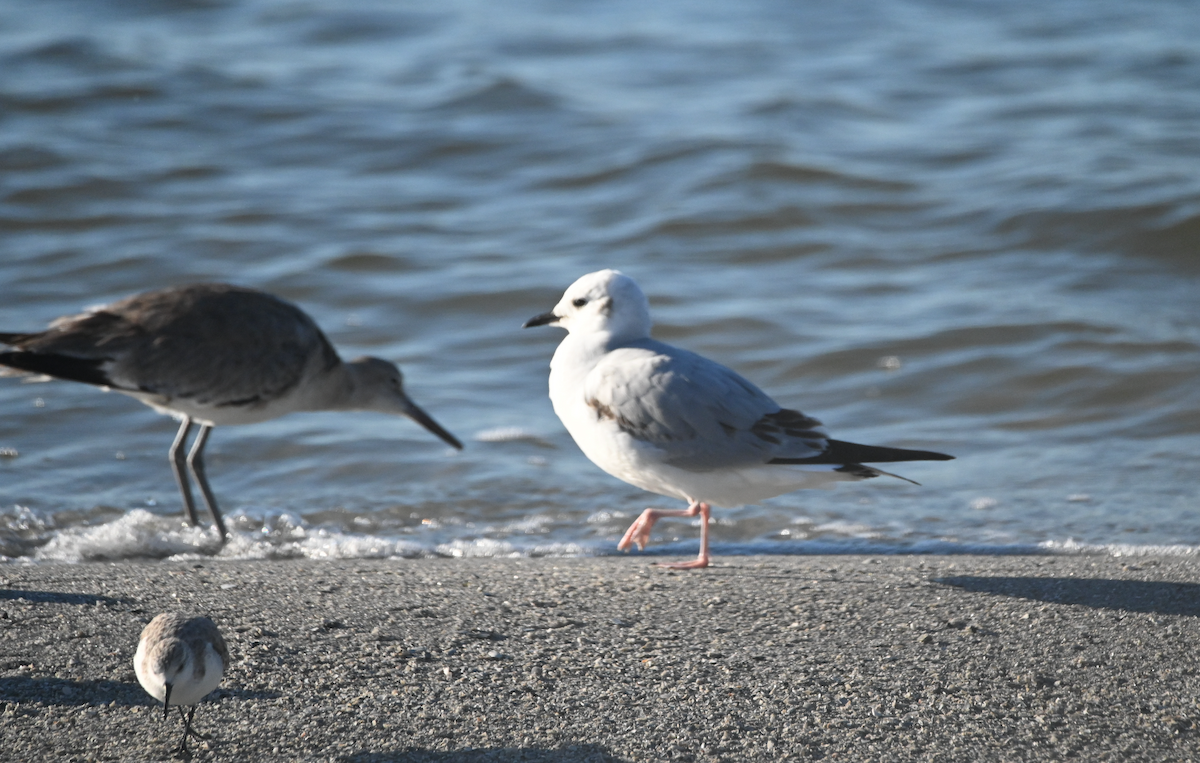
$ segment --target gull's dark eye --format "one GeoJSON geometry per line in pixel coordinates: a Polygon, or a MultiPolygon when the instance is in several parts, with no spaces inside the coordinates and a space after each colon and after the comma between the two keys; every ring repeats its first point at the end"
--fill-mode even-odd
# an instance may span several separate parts
{"type": "Polygon", "coordinates": [[[588,300],[585,298],[579,298],[574,300],[572,304],[577,307],[581,307],[587,304],[588,300]]]}

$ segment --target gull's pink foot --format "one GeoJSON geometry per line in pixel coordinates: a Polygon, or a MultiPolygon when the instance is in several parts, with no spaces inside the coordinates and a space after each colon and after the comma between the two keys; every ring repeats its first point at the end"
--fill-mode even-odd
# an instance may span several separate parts
{"type": "Polygon", "coordinates": [[[709,558],[705,556],[689,562],[662,563],[660,562],[655,563],[651,566],[656,566],[671,569],[697,569],[709,566],[709,558]]]}
{"type": "Polygon", "coordinates": [[[631,544],[636,544],[639,550],[643,550],[649,542],[650,531],[660,515],[656,510],[648,508],[631,525],[618,544],[618,549],[627,552],[631,544]]]}
{"type": "Polygon", "coordinates": [[[665,563],[655,563],[655,566],[674,569],[697,569],[709,566],[708,543],[708,525],[710,517],[710,506],[703,502],[694,502],[685,510],[666,510],[646,509],[625,533],[618,545],[619,550],[628,551],[631,544],[636,544],[641,551],[650,541],[650,531],[658,519],[665,516],[676,517],[693,517],[699,515],[701,519],[701,534],[700,553],[696,560],[689,562],[665,563]]]}

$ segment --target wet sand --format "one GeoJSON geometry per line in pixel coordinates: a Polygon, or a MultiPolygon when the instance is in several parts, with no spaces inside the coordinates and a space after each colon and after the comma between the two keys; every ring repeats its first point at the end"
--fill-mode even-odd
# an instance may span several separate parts
{"type": "Polygon", "coordinates": [[[704,572],[671,572],[631,558],[117,563],[0,567],[0,759],[28,761],[168,760],[182,728],[177,716],[166,722],[136,682],[131,662],[141,627],[158,612],[173,610],[210,615],[226,635],[234,662],[220,689],[198,707],[196,727],[212,739],[193,744],[194,760],[468,761],[1013,760],[1158,761],[1200,759],[1200,692],[1196,646],[1200,641],[1200,560],[1185,558],[1048,557],[726,557],[704,572]]]}

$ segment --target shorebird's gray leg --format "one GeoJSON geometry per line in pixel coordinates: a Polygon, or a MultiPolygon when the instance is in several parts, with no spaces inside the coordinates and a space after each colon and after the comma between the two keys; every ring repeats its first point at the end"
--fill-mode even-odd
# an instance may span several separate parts
{"type": "Polygon", "coordinates": [[[201,734],[191,727],[193,722],[196,706],[192,706],[189,713],[185,716],[182,706],[178,706],[180,711],[181,718],[185,720],[185,731],[187,735],[193,738],[203,740],[208,740],[212,738],[211,735],[201,734]]]}
{"type": "Polygon", "coordinates": [[[184,416],[181,421],[181,425],[176,437],[169,451],[169,456],[174,475],[182,496],[187,520],[190,525],[195,526],[199,524],[198,518],[185,467],[186,460],[183,446],[192,427],[191,417],[184,416]]]}
{"type": "Polygon", "coordinates": [[[223,541],[228,538],[228,533],[224,523],[215,498],[207,481],[203,459],[203,450],[213,426],[206,424],[202,424],[187,458],[188,464],[200,490],[220,536],[223,541]]]}
{"type": "Polygon", "coordinates": [[[195,732],[191,727],[195,712],[195,706],[192,706],[189,712],[185,715],[184,711],[182,706],[178,706],[181,717],[185,722],[185,727],[182,739],[174,751],[177,756],[184,758],[190,758],[191,754],[187,747],[188,737],[193,736],[199,739],[205,739],[209,738],[195,732]]]}

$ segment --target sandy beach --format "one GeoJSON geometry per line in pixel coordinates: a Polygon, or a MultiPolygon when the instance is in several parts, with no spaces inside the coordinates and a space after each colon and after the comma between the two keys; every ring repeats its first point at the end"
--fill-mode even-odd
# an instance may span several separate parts
{"type": "Polygon", "coordinates": [[[466,761],[1015,760],[1188,760],[1200,757],[1200,696],[1195,645],[1200,634],[1200,561],[1185,557],[720,557],[712,569],[683,573],[650,567],[646,558],[217,562],[212,561],[0,567],[0,759],[26,761],[167,760],[182,728],[177,716],[166,722],[136,681],[131,662],[141,627],[157,613],[170,610],[208,614],[226,634],[234,662],[221,687],[198,707],[195,726],[211,739],[193,744],[194,760],[466,761]]]}

